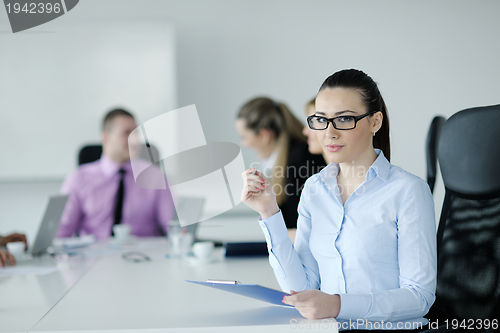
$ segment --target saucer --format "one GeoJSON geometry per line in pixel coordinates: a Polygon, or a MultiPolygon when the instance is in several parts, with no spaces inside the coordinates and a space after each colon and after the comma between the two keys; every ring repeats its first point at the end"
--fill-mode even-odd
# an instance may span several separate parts
{"type": "Polygon", "coordinates": [[[112,238],[109,240],[109,244],[114,245],[124,245],[131,244],[135,242],[135,237],[131,236],[128,237],[123,239],[120,239],[112,238]]]}
{"type": "Polygon", "coordinates": [[[220,249],[215,248],[211,256],[205,259],[202,259],[198,258],[193,254],[190,256],[186,257],[186,260],[193,264],[197,265],[198,264],[206,264],[215,262],[220,261],[223,259],[223,255],[220,249]]]}

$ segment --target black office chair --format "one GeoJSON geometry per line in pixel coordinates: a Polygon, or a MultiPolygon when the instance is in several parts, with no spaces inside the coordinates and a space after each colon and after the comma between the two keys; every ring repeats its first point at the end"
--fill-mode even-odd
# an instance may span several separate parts
{"type": "MultiPolygon", "coordinates": [[[[87,145],[82,147],[79,152],[78,159],[78,166],[86,163],[90,163],[96,161],[101,158],[102,152],[102,145],[97,144],[95,145],[87,145]]],[[[153,158],[154,161],[158,161],[159,156],[158,151],[155,146],[151,145],[148,147],[151,149],[146,149],[146,146],[142,147],[139,152],[139,157],[146,160],[150,160],[153,158]]]]}
{"type": "MultiPolygon", "coordinates": [[[[432,319],[440,318],[442,324],[445,318],[465,318],[470,325],[472,319],[500,320],[500,177],[499,173],[500,159],[500,139],[498,135],[500,122],[500,105],[462,110],[450,117],[443,126],[438,148],[439,162],[446,191],[437,236],[438,261],[436,302],[432,307],[428,317],[432,319]]],[[[491,327],[488,331],[494,332],[491,327]]]]}
{"type": "Polygon", "coordinates": [[[80,165],[93,162],[97,160],[101,157],[102,151],[102,145],[98,144],[100,145],[87,145],[82,147],[79,152],[78,159],[78,165],[80,165]]]}
{"type": "Polygon", "coordinates": [[[445,117],[439,116],[435,116],[432,121],[427,134],[426,147],[427,176],[427,181],[432,194],[433,193],[437,172],[437,151],[439,139],[441,132],[443,126],[446,121],[445,117]]]}

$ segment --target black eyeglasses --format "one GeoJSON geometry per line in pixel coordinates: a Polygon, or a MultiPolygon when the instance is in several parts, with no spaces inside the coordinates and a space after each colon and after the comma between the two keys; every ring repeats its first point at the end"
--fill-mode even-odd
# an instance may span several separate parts
{"type": "Polygon", "coordinates": [[[127,261],[130,262],[138,263],[141,262],[151,261],[151,258],[145,254],[141,252],[135,251],[129,251],[131,252],[126,252],[122,254],[122,258],[127,261]]]}
{"type": "Polygon", "coordinates": [[[354,129],[358,121],[371,114],[375,113],[380,111],[372,111],[359,116],[340,116],[332,118],[328,118],[320,116],[313,115],[308,117],[307,120],[308,126],[313,130],[324,130],[328,128],[329,122],[333,124],[334,128],[338,130],[347,130],[354,129]]]}

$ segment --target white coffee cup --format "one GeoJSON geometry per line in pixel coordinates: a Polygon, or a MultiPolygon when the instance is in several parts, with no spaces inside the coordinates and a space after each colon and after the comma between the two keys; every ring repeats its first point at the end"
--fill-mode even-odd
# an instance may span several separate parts
{"type": "Polygon", "coordinates": [[[210,260],[212,257],[213,252],[214,248],[214,242],[210,241],[205,241],[201,242],[198,242],[194,243],[192,250],[193,250],[193,254],[200,260],[205,261],[210,260]]]}
{"type": "Polygon", "coordinates": [[[120,241],[124,241],[129,239],[130,235],[130,226],[126,224],[118,224],[113,226],[113,230],[115,239],[120,241]]]}
{"type": "Polygon", "coordinates": [[[25,247],[25,243],[23,242],[12,242],[6,244],[8,252],[14,256],[14,257],[18,258],[24,255],[25,247]]]}

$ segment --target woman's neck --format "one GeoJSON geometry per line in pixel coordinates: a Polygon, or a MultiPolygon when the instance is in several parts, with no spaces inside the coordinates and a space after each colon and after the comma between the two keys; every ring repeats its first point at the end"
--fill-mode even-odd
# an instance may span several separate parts
{"type": "Polygon", "coordinates": [[[261,148],[257,153],[259,159],[261,160],[265,160],[269,158],[276,149],[277,145],[277,143],[276,141],[272,141],[267,145],[261,148]]]}
{"type": "Polygon", "coordinates": [[[349,182],[360,184],[365,180],[367,172],[378,156],[372,148],[370,151],[356,159],[351,161],[339,164],[340,170],[337,177],[348,181],[349,182]]]}

